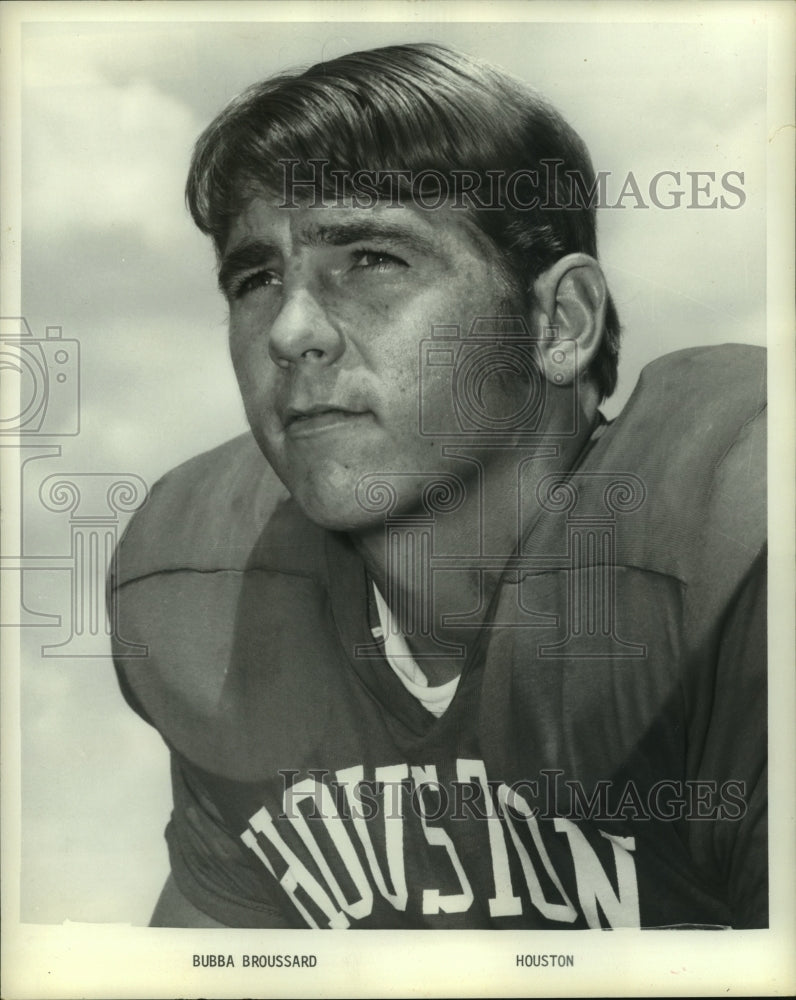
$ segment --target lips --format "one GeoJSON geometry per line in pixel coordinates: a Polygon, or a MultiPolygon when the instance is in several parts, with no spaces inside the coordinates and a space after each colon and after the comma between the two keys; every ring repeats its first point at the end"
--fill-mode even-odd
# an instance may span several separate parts
{"type": "Polygon", "coordinates": [[[373,416],[370,411],[363,409],[357,409],[325,403],[320,403],[302,408],[289,407],[284,418],[284,425],[286,433],[293,437],[305,436],[335,428],[343,428],[358,421],[373,416]]]}

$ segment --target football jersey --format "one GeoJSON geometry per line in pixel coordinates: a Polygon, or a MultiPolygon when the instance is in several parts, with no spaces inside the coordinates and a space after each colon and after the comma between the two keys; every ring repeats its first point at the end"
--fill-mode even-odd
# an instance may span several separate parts
{"type": "MultiPolygon", "coordinates": [[[[246,927],[455,928],[746,927],[767,925],[764,351],[736,345],[676,352],[647,366],[621,416],[597,430],[570,471],[517,483],[519,541],[468,652],[453,699],[439,719],[422,707],[385,660],[369,621],[370,580],[350,538],[309,523],[247,434],[189,462],[162,478],[120,542],[111,579],[119,637],[148,647],[145,658],[115,656],[121,687],[132,707],[161,733],[171,752],[174,808],[166,833],[172,870],[180,890],[195,906],[223,924],[246,927]]],[[[431,531],[430,570],[458,571],[435,555],[431,531]]]]}

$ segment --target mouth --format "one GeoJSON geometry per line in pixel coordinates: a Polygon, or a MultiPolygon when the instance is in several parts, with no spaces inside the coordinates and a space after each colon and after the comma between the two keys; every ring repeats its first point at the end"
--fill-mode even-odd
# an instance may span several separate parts
{"type": "Polygon", "coordinates": [[[332,430],[352,427],[363,420],[372,418],[373,414],[367,410],[354,410],[326,404],[320,404],[300,410],[289,408],[284,421],[285,433],[293,438],[310,436],[332,430]]]}

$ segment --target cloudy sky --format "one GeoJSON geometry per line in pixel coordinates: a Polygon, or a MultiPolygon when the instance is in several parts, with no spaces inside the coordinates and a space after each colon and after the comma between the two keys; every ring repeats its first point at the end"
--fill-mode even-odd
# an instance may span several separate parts
{"type": "MultiPolygon", "coordinates": [[[[600,214],[601,256],[626,332],[619,393],[612,412],[625,400],[643,362],[683,346],[730,341],[765,343],[766,39],[763,26],[746,17],[738,23],[639,24],[527,23],[246,23],[202,22],[28,23],[22,33],[23,311],[36,337],[53,324],[80,344],[80,435],[61,439],[62,456],[33,463],[26,489],[28,554],[61,555],[69,550],[68,524],[34,500],[41,479],[55,472],[129,473],[151,483],[173,465],[245,429],[226,350],[224,302],[216,292],[212,249],[193,228],[183,204],[184,179],[193,140],[216,112],[245,85],[279,70],[313,63],[351,50],[402,41],[433,40],[454,44],[503,66],[547,95],[586,139],[597,169],[609,171],[608,193],[617,197],[630,171],[646,200],[650,178],[662,170],[680,171],[687,194],[678,210],[634,207],[633,198],[600,214]],[[719,196],[719,178],[728,171],[743,172],[744,204],[736,209],[690,209],[686,171],[713,171],[719,196]]],[[[66,638],[58,629],[27,629],[23,649],[23,918],[32,922],[95,921],[146,923],[168,867],[162,833],[170,807],[166,755],[157,737],[122,704],[108,658],[56,659],[41,656],[41,644],[66,638]]],[[[26,599],[37,611],[68,616],[66,574],[55,571],[26,577],[26,599]]]]}

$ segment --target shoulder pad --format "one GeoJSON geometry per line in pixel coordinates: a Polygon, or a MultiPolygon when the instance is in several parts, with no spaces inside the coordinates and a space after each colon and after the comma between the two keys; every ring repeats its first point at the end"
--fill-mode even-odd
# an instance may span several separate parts
{"type": "Polygon", "coordinates": [[[586,495],[593,494],[593,505],[597,512],[612,475],[618,488],[629,473],[635,490],[644,498],[617,521],[618,556],[630,564],[666,573],[686,582],[694,578],[696,567],[714,559],[713,575],[736,560],[743,565],[764,545],[766,532],[765,349],[744,345],[724,345],[717,347],[687,349],[664,356],[645,367],[625,408],[592,448],[575,477],[582,477],[586,495]]]}
{"type": "Polygon", "coordinates": [[[204,572],[258,568],[281,569],[284,562],[301,564],[301,552],[309,538],[321,531],[306,520],[260,451],[252,436],[247,433],[176,467],[156,483],[145,506],[132,519],[120,543],[115,560],[114,581],[115,587],[157,573],[181,570],[204,572]]]}

